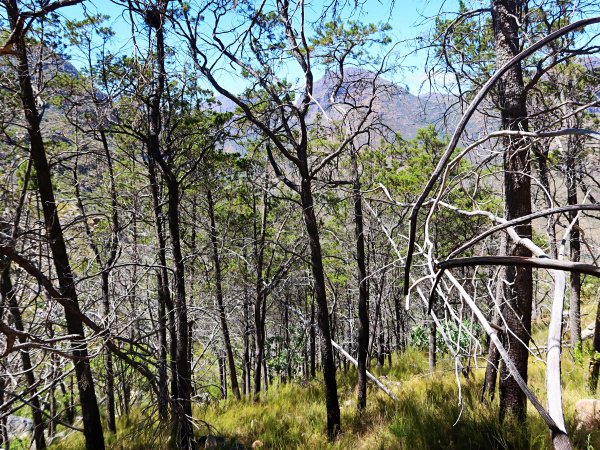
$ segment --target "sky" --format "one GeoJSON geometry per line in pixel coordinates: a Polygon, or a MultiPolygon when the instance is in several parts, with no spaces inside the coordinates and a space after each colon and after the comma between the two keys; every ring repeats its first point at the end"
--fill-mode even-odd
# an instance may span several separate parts
{"type": "MultiPolygon", "coordinates": [[[[428,86],[422,84],[428,78],[425,69],[426,52],[422,51],[415,52],[413,39],[418,36],[426,34],[432,26],[431,18],[437,15],[441,10],[448,11],[456,11],[458,7],[458,0],[396,0],[390,10],[390,1],[380,0],[366,0],[360,11],[360,21],[364,23],[388,23],[393,27],[389,33],[395,46],[394,51],[403,69],[398,73],[387,75],[393,81],[408,88],[412,93],[422,93],[428,90],[428,86]]],[[[60,11],[62,15],[70,19],[79,19],[83,17],[83,7],[90,14],[102,13],[111,17],[107,24],[116,33],[112,45],[112,51],[120,50],[126,52],[134,51],[131,40],[131,27],[128,16],[123,14],[122,8],[106,0],[87,0],[84,4],[65,8],[60,11]]],[[[225,75],[224,83],[226,87],[235,91],[240,89],[239,80],[232,77],[228,80],[225,75]]],[[[315,14],[320,13],[323,4],[322,0],[307,2],[315,14]]],[[[81,67],[83,61],[74,53],[71,61],[77,67],[81,67]]],[[[300,74],[292,69],[288,76],[292,78],[299,78],[300,74]]],[[[318,70],[315,75],[320,77],[318,70]]]]}

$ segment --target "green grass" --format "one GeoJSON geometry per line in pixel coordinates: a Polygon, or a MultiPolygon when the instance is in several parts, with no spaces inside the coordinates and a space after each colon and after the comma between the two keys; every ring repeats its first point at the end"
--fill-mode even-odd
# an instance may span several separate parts
{"type": "MultiPolygon", "coordinates": [[[[395,361],[392,367],[378,371],[399,397],[399,402],[394,402],[380,392],[371,389],[367,411],[361,416],[356,413],[353,387],[356,379],[354,370],[339,375],[339,392],[342,409],[342,434],[335,444],[327,443],[325,436],[325,411],[322,400],[324,394],[318,380],[305,386],[291,385],[278,386],[275,393],[271,390],[260,405],[245,401],[241,404],[225,401],[199,409],[198,416],[211,423],[220,433],[235,437],[248,446],[255,440],[261,440],[266,448],[281,449],[289,448],[372,449],[477,449],[481,448],[540,449],[550,448],[551,444],[547,428],[530,405],[526,423],[499,423],[497,401],[490,405],[480,403],[479,398],[484,368],[475,369],[469,379],[461,378],[462,403],[460,405],[455,375],[450,360],[442,361],[436,374],[426,374],[427,358],[425,354],[410,350],[395,361]]],[[[564,386],[565,410],[569,427],[573,430],[573,406],[576,400],[585,396],[582,378],[582,367],[565,361],[564,386]]],[[[536,362],[531,364],[530,375],[531,384],[543,401],[544,365],[536,362]]],[[[579,448],[585,448],[588,436],[574,433],[573,437],[579,448]]],[[[600,436],[598,432],[590,439],[595,448],[600,448],[600,436]]]]}
{"type": "MultiPolygon", "coordinates": [[[[398,396],[398,402],[394,402],[381,392],[370,386],[367,410],[360,416],[356,411],[355,391],[356,373],[354,369],[338,372],[339,394],[342,416],[342,432],[335,443],[326,442],[324,392],[320,377],[308,383],[273,384],[264,395],[261,402],[225,400],[194,408],[194,416],[198,425],[198,435],[207,434],[205,423],[210,424],[212,433],[229,437],[250,447],[255,440],[261,440],[264,449],[491,449],[543,449],[552,447],[546,426],[529,404],[526,423],[498,423],[498,401],[488,404],[480,404],[479,397],[484,368],[474,369],[468,380],[461,376],[461,405],[452,360],[442,360],[434,374],[427,374],[427,354],[414,350],[410,350],[395,359],[392,366],[374,370],[398,396]]],[[[137,410],[131,417],[119,419],[119,434],[108,437],[108,447],[121,450],[164,448],[169,430],[160,430],[148,411],[137,410]]],[[[577,400],[586,396],[583,379],[584,364],[574,363],[570,355],[565,355],[563,366],[563,381],[565,414],[569,430],[573,430],[573,406],[577,400]]],[[[530,366],[530,386],[544,404],[544,363],[531,361],[530,366]]],[[[591,434],[571,433],[577,448],[600,448],[600,431],[591,434]]],[[[54,450],[72,450],[84,448],[82,435],[74,435],[52,446],[54,450]]]]}

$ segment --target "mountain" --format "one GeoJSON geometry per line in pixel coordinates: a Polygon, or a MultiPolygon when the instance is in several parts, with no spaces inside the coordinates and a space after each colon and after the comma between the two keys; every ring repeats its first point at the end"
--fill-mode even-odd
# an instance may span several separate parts
{"type": "MultiPolygon", "coordinates": [[[[377,75],[372,72],[361,69],[346,69],[343,77],[345,81],[338,87],[340,76],[336,73],[330,73],[315,82],[313,92],[315,106],[313,110],[313,115],[322,108],[331,119],[341,119],[341,114],[332,103],[334,92],[337,88],[335,95],[335,101],[341,105],[341,110],[347,110],[343,104],[361,105],[365,108],[374,96],[375,97],[372,105],[374,120],[380,122],[391,131],[401,134],[403,138],[408,139],[415,137],[417,130],[432,124],[436,125],[443,134],[447,132],[444,125],[444,117],[451,103],[451,97],[439,94],[432,94],[424,96],[417,96],[412,94],[404,88],[377,75]]],[[[362,115],[359,111],[357,119],[362,115]]]]}
{"type": "MultiPolygon", "coordinates": [[[[313,124],[320,115],[320,122],[326,124],[328,119],[339,121],[352,104],[361,107],[351,120],[357,126],[365,109],[373,97],[371,120],[378,123],[382,133],[389,134],[398,133],[405,139],[414,138],[418,130],[432,124],[444,135],[452,133],[460,118],[460,114],[452,96],[436,93],[416,96],[406,89],[369,71],[355,68],[349,68],[345,70],[343,83],[337,83],[340,78],[337,73],[329,73],[316,81],[313,88],[313,98],[308,115],[308,122],[313,124]],[[331,101],[335,91],[335,104],[331,101]]],[[[483,117],[475,114],[466,133],[478,135],[483,130],[483,117]]],[[[221,104],[217,107],[221,111],[234,111],[235,105],[228,99],[220,95],[217,99],[221,104]]]]}

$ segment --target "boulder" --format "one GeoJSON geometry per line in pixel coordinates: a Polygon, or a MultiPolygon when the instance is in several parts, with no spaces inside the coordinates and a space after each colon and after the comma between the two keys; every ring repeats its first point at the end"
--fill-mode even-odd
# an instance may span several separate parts
{"type": "Polygon", "coordinates": [[[592,399],[583,399],[576,402],[575,407],[575,416],[576,428],[579,430],[592,430],[600,427],[600,400],[592,399]]]}
{"type": "Polygon", "coordinates": [[[33,428],[33,420],[28,418],[23,417],[14,415],[8,415],[6,424],[9,438],[13,438],[22,437],[27,434],[32,432],[33,428]]]}

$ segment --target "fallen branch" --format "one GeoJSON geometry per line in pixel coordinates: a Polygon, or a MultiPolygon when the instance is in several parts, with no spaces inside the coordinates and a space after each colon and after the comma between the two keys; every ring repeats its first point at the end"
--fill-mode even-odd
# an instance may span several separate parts
{"type": "Polygon", "coordinates": [[[444,270],[451,268],[472,266],[487,265],[515,266],[540,268],[552,270],[563,270],[571,272],[576,272],[594,276],[600,277],[600,267],[590,264],[563,261],[542,257],[528,257],[506,256],[479,256],[475,257],[456,258],[436,263],[437,268],[444,270]]]}
{"type": "MultiPolygon", "coordinates": [[[[391,398],[396,401],[398,401],[398,398],[380,381],[372,374],[368,371],[366,371],[367,377],[378,387],[383,391],[391,398]]],[[[338,344],[335,341],[331,340],[331,345],[335,348],[348,360],[355,366],[358,366],[358,362],[338,344]]]]}

